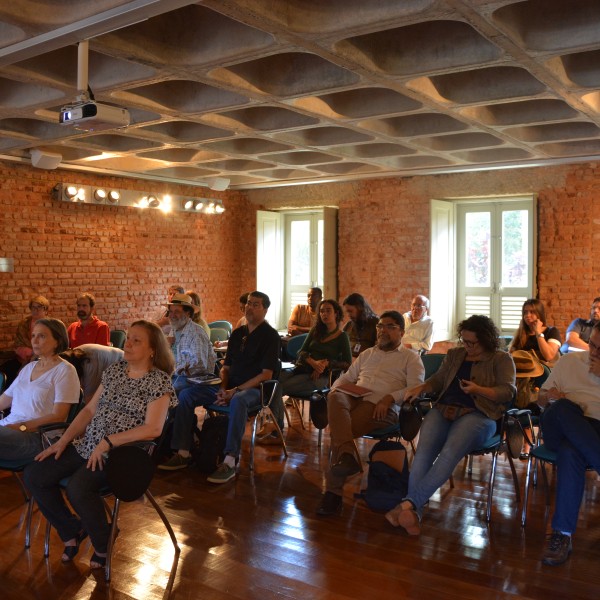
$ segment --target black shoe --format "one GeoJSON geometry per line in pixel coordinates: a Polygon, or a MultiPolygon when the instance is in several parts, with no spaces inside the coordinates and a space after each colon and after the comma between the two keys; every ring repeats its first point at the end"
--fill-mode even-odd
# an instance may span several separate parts
{"type": "Polygon", "coordinates": [[[316,515],[329,516],[341,513],[342,507],[343,505],[342,496],[329,491],[327,491],[322,497],[321,501],[316,511],[316,515]]]}
{"type": "Polygon", "coordinates": [[[348,453],[342,453],[337,462],[331,468],[331,473],[336,476],[343,477],[349,477],[360,472],[360,466],[354,456],[348,453]]]}
{"type": "Polygon", "coordinates": [[[571,536],[563,534],[557,531],[553,531],[553,533],[548,536],[542,559],[542,564],[554,566],[562,564],[568,559],[572,549],[572,545],[571,536]]]}

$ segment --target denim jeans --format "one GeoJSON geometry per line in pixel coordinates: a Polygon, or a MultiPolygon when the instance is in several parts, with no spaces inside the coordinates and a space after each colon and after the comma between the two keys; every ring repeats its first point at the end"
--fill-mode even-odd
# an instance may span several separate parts
{"type": "Polygon", "coordinates": [[[180,375],[174,374],[172,377],[172,383],[175,390],[178,395],[183,390],[187,388],[196,384],[188,382],[188,377],[185,375],[180,375]]]}
{"type": "Polygon", "coordinates": [[[193,433],[194,421],[194,409],[199,406],[206,406],[212,404],[216,401],[216,396],[219,389],[219,385],[211,385],[193,384],[182,389],[178,393],[178,404],[175,410],[175,414],[172,433],[171,446],[174,450],[189,450],[191,446],[193,433]]]}
{"type": "Polygon", "coordinates": [[[256,388],[242,390],[234,394],[229,403],[229,417],[227,437],[224,454],[238,458],[241,452],[241,444],[244,434],[249,411],[260,406],[260,390],[256,388]]]}
{"type": "Polygon", "coordinates": [[[593,468],[596,472],[600,472],[600,421],[585,417],[581,408],[569,400],[561,399],[549,406],[542,415],[541,422],[544,444],[551,450],[557,452],[557,478],[555,511],[552,521],[552,528],[557,531],[573,533],[576,528],[579,511],[583,496],[586,478],[585,473],[588,466],[593,468]]]}
{"type": "Polygon", "coordinates": [[[303,373],[295,374],[291,371],[282,371],[279,378],[282,388],[282,394],[302,398],[309,397],[314,390],[329,387],[329,375],[323,375],[314,381],[310,374],[303,373]]]}
{"type": "Polygon", "coordinates": [[[33,460],[36,455],[42,451],[42,446],[40,434],[36,432],[31,432],[16,430],[6,426],[0,426],[0,460],[5,461],[24,461],[33,460]]]}
{"type": "Polygon", "coordinates": [[[87,460],[81,457],[73,446],[69,445],[57,461],[53,456],[41,462],[34,462],[27,466],[24,472],[24,480],[27,487],[31,492],[43,515],[56,529],[61,539],[65,542],[75,538],[83,528],[88,533],[95,551],[101,553],[106,552],[110,530],[100,490],[106,487],[106,479],[104,470],[92,471],[86,467],[87,460]],[[59,483],[65,477],[69,477],[66,492],[69,502],[78,514],[79,518],[73,514],[67,505],[59,483]]]}
{"type": "Polygon", "coordinates": [[[427,413],[421,427],[418,445],[410,473],[408,491],[406,499],[411,501],[420,515],[425,504],[435,492],[440,487],[449,479],[458,463],[465,455],[481,446],[496,430],[496,422],[479,411],[469,413],[454,421],[446,420],[439,411],[434,408],[427,413]]]}

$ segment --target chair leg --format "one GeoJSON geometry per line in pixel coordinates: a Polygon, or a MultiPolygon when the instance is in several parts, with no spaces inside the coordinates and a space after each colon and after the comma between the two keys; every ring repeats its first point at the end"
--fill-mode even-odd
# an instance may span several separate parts
{"type": "Polygon", "coordinates": [[[111,577],[112,557],[114,543],[116,538],[118,529],[117,524],[120,505],[120,500],[116,497],[112,514],[112,518],[109,537],[107,548],[107,552],[105,572],[105,579],[108,583],[111,577]]]}
{"type": "Polygon", "coordinates": [[[31,496],[28,501],[26,521],[25,542],[25,547],[26,549],[30,548],[31,529],[31,525],[34,501],[31,496]]]}
{"type": "Polygon", "coordinates": [[[488,488],[488,495],[486,509],[486,521],[489,522],[491,521],[491,512],[493,492],[494,485],[496,472],[498,452],[496,450],[493,455],[492,463],[488,488]]]}
{"type": "Polygon", "coordinates": [[[50,545],[50,539],[51,525],[49,521],[47,521],[46,524],[45,536],[44,545],[44,557],[47,558],[49,557],[50,545]]]}
{"type": "Polygon", "coordinates": [[[293,407],[296,411],[299,417],[302,429],[305,430],[306,428],[303,418],[303,412],[304,402],[302,405],[302,410],[301,410],[298,399],[293,397],[289,396],[289,398],[291,401],[293,407]]]}
{"type": "Polygon", "coordinates": [[[284,454],[287,459],[289,456],[283,433],[279,426],[271,408],[269,406],[269,409],[268,409],[277,432],[279,437],[281,440],[283,447],[284,454]]]}
{"type": "Polygon", "coordinates": [[[158,504],[151,493],[150,490],[146,490],[145,495],[154,508],[161,519],[167,530],[173,544],[176,558],[180,555],[180,548],[173,530],[171,525],[163,511],[158,504]]]}
{"type": "Polygon", "coordinates": [[[521,501],[520,488],[518,478],[514,464],[514,460],[508,451],[506,453],[507,455],[512,474],[515,490],[516,499],[517,503],[521,501]]]}
{"type": "Polygon", "coordinates": [[[527,466],[525,482],[524,489],[524,496],[522,509],[521,524],[522,527],[525,527],[527,515],[528,502],[530,477],[533,458],[530,454],[527,466]]]}

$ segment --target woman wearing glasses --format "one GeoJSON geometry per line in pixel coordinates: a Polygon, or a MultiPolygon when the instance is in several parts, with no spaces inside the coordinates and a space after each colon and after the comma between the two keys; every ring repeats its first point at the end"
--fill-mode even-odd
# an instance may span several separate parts
{"type": "Polygon", "coordinates": [[[481,445],[496,432],[496,422],[511,403],[515,390],[515,367],[510,354],[500,350],[499,332],[491,319],[481,315],[474,315],[458,324],[458,334],[462,345],[449,351],[439,370],[422,384],[405,391],[405,400],[412,401],[424,393],[436,393],[439,399],[425,417],[421,429],[419,443],[410,474],[408,493],[403,501],[385,516],[394,526],[401,526],[411,535],[419,535],[423,507],[436,490],[451,476],[455,467],[464,456],[481,445]]]}

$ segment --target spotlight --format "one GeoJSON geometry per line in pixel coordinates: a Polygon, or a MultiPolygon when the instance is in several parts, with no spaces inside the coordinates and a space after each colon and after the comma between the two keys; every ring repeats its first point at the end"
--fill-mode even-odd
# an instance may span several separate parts
{"type": "Polygon", "coordinates": [[[93,193],[94,200],[97,202],[103,202],[106,200],[107,196],[107,192],[103,189],[95,189],[93,193]]]}
{"type": "Polygon", "coordinates": [[[151,195],[147,197],[148,205],[151,208],[157,208],[159,207],[161,203],[160,202],[156,197],[151,195]]]}
{"type": "Polygon", "coordinates": [[[204,206],[204,202],[201,200],[196,200],[195,203],[194,207],[196,211],[200,211],[202,210],[204,206]]]}
{"type": "Polygon", "coordinates": [[[119,202],[120,198],[120,194],[119,192],[115,190],[111,190],[108,194],[108,199],[107,197],[108,202],[112,204],[116,204],[119,202]]]}
{"type": "Polygon", "coordinates": [[[149,204],[149,200],[148,196],[145,196],[141,198],[141,199],[138,203],[138,207],[141,208],[148,208],[149,204]]]}
{"type": "Polygon", "coordinates": [[[206,208],[206,213],[209,214],[213,214],[216,212],[215,209],[215,202],[210,202],[206,208]]]}
{"type": "Polygon", "coordinates": [[[67,186],[64,190],[64,194],[67,200],[76,201],[77,199],[78,194],[78,190],[76,186],[70,185],[71,186],[67,186]]]}
{"type": "Polygon", "coordinates": [[[221,202],[218,202],[215,206],[215,211],[217,214],[221,214],[225,212],[225,209],[221,202]]]}
{"type": "Polygon", "coordinates": [[[182,202],[182,207],[183,205],[184,210],[189,210],[193,208],[194,206],[194,201],[191,199],[187,199],[182,202]]]}

